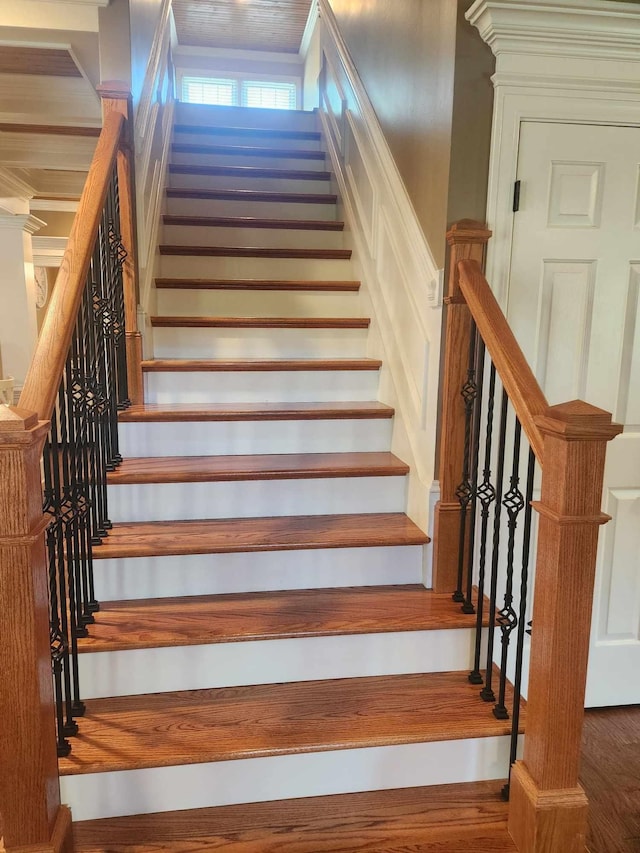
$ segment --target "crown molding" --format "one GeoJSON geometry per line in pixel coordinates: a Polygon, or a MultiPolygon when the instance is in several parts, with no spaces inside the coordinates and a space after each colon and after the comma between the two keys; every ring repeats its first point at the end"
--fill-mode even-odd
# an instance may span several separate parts
{"type": "Polygon", "coordinates": [[[508,53],[527,54],[539,56],[578,57],[587,59],[626,60],[638,61],[640,46],[640,10],[637,4],[607,0],[562,0],[558,2],[521,0],[477,0],[466,13],[467,18],[478,30],[484,41],[489,45],[499,61],[502,54],[508,53]]]}
{"type": "Polygon", "coordinates": [[[67,245],[67,237],[50,237],[43,236],[32,238],[33,262],[35,266],[56,267],[60,267],[67,245]]]}
{"type": "Polygon", "coordinates": [[[31,199],[30,204],[30,211],[61,212],[74,213],[78,211],[79,203],[77,200],[63,199],[51,199],[44,197],[31,199]]]}
{"type": "Polygon", "coordinates": [[[24,231],[32,235],[46,225],[44,221],[30,214],[4,214],[0,213],[0,230],[8,229],[24,231]]]}
{"type": "Polygon", "coordinates": [[[0,167],[0,196],[4,197],[15,198],[26,201],[32,198],[36,193],[35,187],[23,180],[7,168],[0,167]]]}

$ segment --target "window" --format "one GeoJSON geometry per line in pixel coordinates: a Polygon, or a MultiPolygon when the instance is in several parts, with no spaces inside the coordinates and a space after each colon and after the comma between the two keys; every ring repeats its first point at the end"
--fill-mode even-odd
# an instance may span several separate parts
{"type": "Polygon", "coordinates": [[[206,78],[185,76],[182,80],[182,100],[188,103],[231,106],[240,106],[279,109],[297,109],[297,86],[295,82],[241,80],[232,78],[206,78]]]}

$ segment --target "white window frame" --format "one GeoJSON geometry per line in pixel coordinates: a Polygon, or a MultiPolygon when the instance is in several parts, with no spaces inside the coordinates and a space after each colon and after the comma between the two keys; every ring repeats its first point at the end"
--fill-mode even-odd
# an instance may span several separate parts
{"type": "Polygon", "coordinates": [[[176,71],[177,83],[177,92],[182,103],[190,103],[183,100],[183,78],[232,80],[237,83],[239,96],[244,83],[266,83],[273,82],[294,84],[296,96],[295,110],[302,110],[302,78],[297,75],[278,75],[249,72],[240,73],[217,69],[183,68],[176,71]]]}

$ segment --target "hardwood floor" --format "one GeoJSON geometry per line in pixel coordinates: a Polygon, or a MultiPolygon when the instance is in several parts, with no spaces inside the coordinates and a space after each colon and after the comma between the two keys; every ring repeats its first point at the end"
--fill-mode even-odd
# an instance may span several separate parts
{"type": "Polygon", "coordinates": [[[581,782],[585,788],[590,801],[590,829],[588,839],[588,853],[640,853],[640,705],[616,708],[594,709],[587,711],[584,724],[581,782]]]}

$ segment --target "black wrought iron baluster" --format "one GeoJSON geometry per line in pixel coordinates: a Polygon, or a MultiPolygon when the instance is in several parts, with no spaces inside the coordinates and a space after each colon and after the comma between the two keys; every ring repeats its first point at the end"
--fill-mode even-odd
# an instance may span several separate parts
{"type": "Polygon", "coordinates": [[[487,539],[490,510],[492,504],[496,498],[496,491],[491,481],[491,468],[496,377],[496,367],[491,362],[489,377],[489,387],[487,401],[484,459],[482,483],[477,489],[477,498],[480,503],[480,511],[481,523],[478,580],[478,594],[474,658],[474,668],[468,676],[470,683],[480,685],[484,680],[480,669],[480,665],[484,612],[484,594],[486,573],[487,539]]]}
{"type": "MultiPolygon", "coordinates": [[[[485,676],[485,684],[480,693],[483,700],[487,702],[495,702],[495,695],[492,688],[493,678],[493,656],[495,636],[497,591],[499,556],[501,513],[502,504],[501,500],[496,500],[494,508],[494,519],[492,543],[492,552],[487,649],[487,662],[485,676]]],[[[507,421],[508,397],[503,387],[501,402],[499,433],[497,453],[498,458],[495,490],[497,495],[502,494],[507,421]]]]}
{"type": "Polygon", "coordinates": [[[116,353],[116,371],[117,389],[116,400],[118,409],[122,410],[130,406],[131,402],[128,395],[128,383],[126,353],[125,308],[123,278],[123,266],[128,254],[122,242],[120,227],[120,207],[117,170],[115,170],[113,180],[110,188],[111,206],[110,211],[111,219],[109,229],[109,240],[114,263],[115,281],[113,289],[114,325],[114,337],[116,353]]]}
{"type": "MultiPolygon", "coordinates": [[[[529,568],[531,553],[532,507],[536,460],[534,451],[530,448],[528,458],[522,550],[522,563],[516,651],[516,661],[514,683],[509,779],[512,767],[516,760],[518,743],[522,688],[524,646],[525,634],[530,634],[526,620],[528,598],[529,568]]],[[[503,788],[502,794],[505,799],[509,799],[509,780],[503,788]]]]}
{"type": "Polygon", "coordinates": [[[472,496],[472,490],[470,478],[472,431],[472,422],[475,400],[477,395],[476,374],[476,348],[477,330],[475,325],[472,321],[469,348],[467,378],[461,392],[464,401],[465,423],[464,449],[462,479],[456,490],[456,495],[460,504],[460,520],[459,531],[457,587],[452,596],[453,600],[462,604],[465,602],[464,585],[464,576],[469,508],[472,496]]]}
{"type": "Polygon", "coordinates": [[[507,513],[507,528],[508,532],[507,549],[506,581],[503,607],[498,613],[497,622],[501,632],[501,657],[498,700],[493,710],[494,717],[504,720],[509,717],[505,702],[506,694],[508,654],[511,634],[518,622],[517,615],[513,607],[513,586],[515,535],[519,516],[525,505],[524,497],[518,487],[519,483],[521,425],[517,417],[515,423],[512,470],[509,489],[505,494],[502,501],[507,513]]]}
{"type": "Polygon", "coordinates": [[[480,429],[482,408],[484,373],[485,344],[479,333],[476,337],[476,348],[474,357],[476,377],[476,393],[474,403],[471,443],[470,501],[469,512],[469,525],[467,553],[467,580],[465,600],[461,608],[463,613],[472,614],[476,612],[473,602],[473,573],[475,550],[476,516],[480,439],[480,429]]]}

